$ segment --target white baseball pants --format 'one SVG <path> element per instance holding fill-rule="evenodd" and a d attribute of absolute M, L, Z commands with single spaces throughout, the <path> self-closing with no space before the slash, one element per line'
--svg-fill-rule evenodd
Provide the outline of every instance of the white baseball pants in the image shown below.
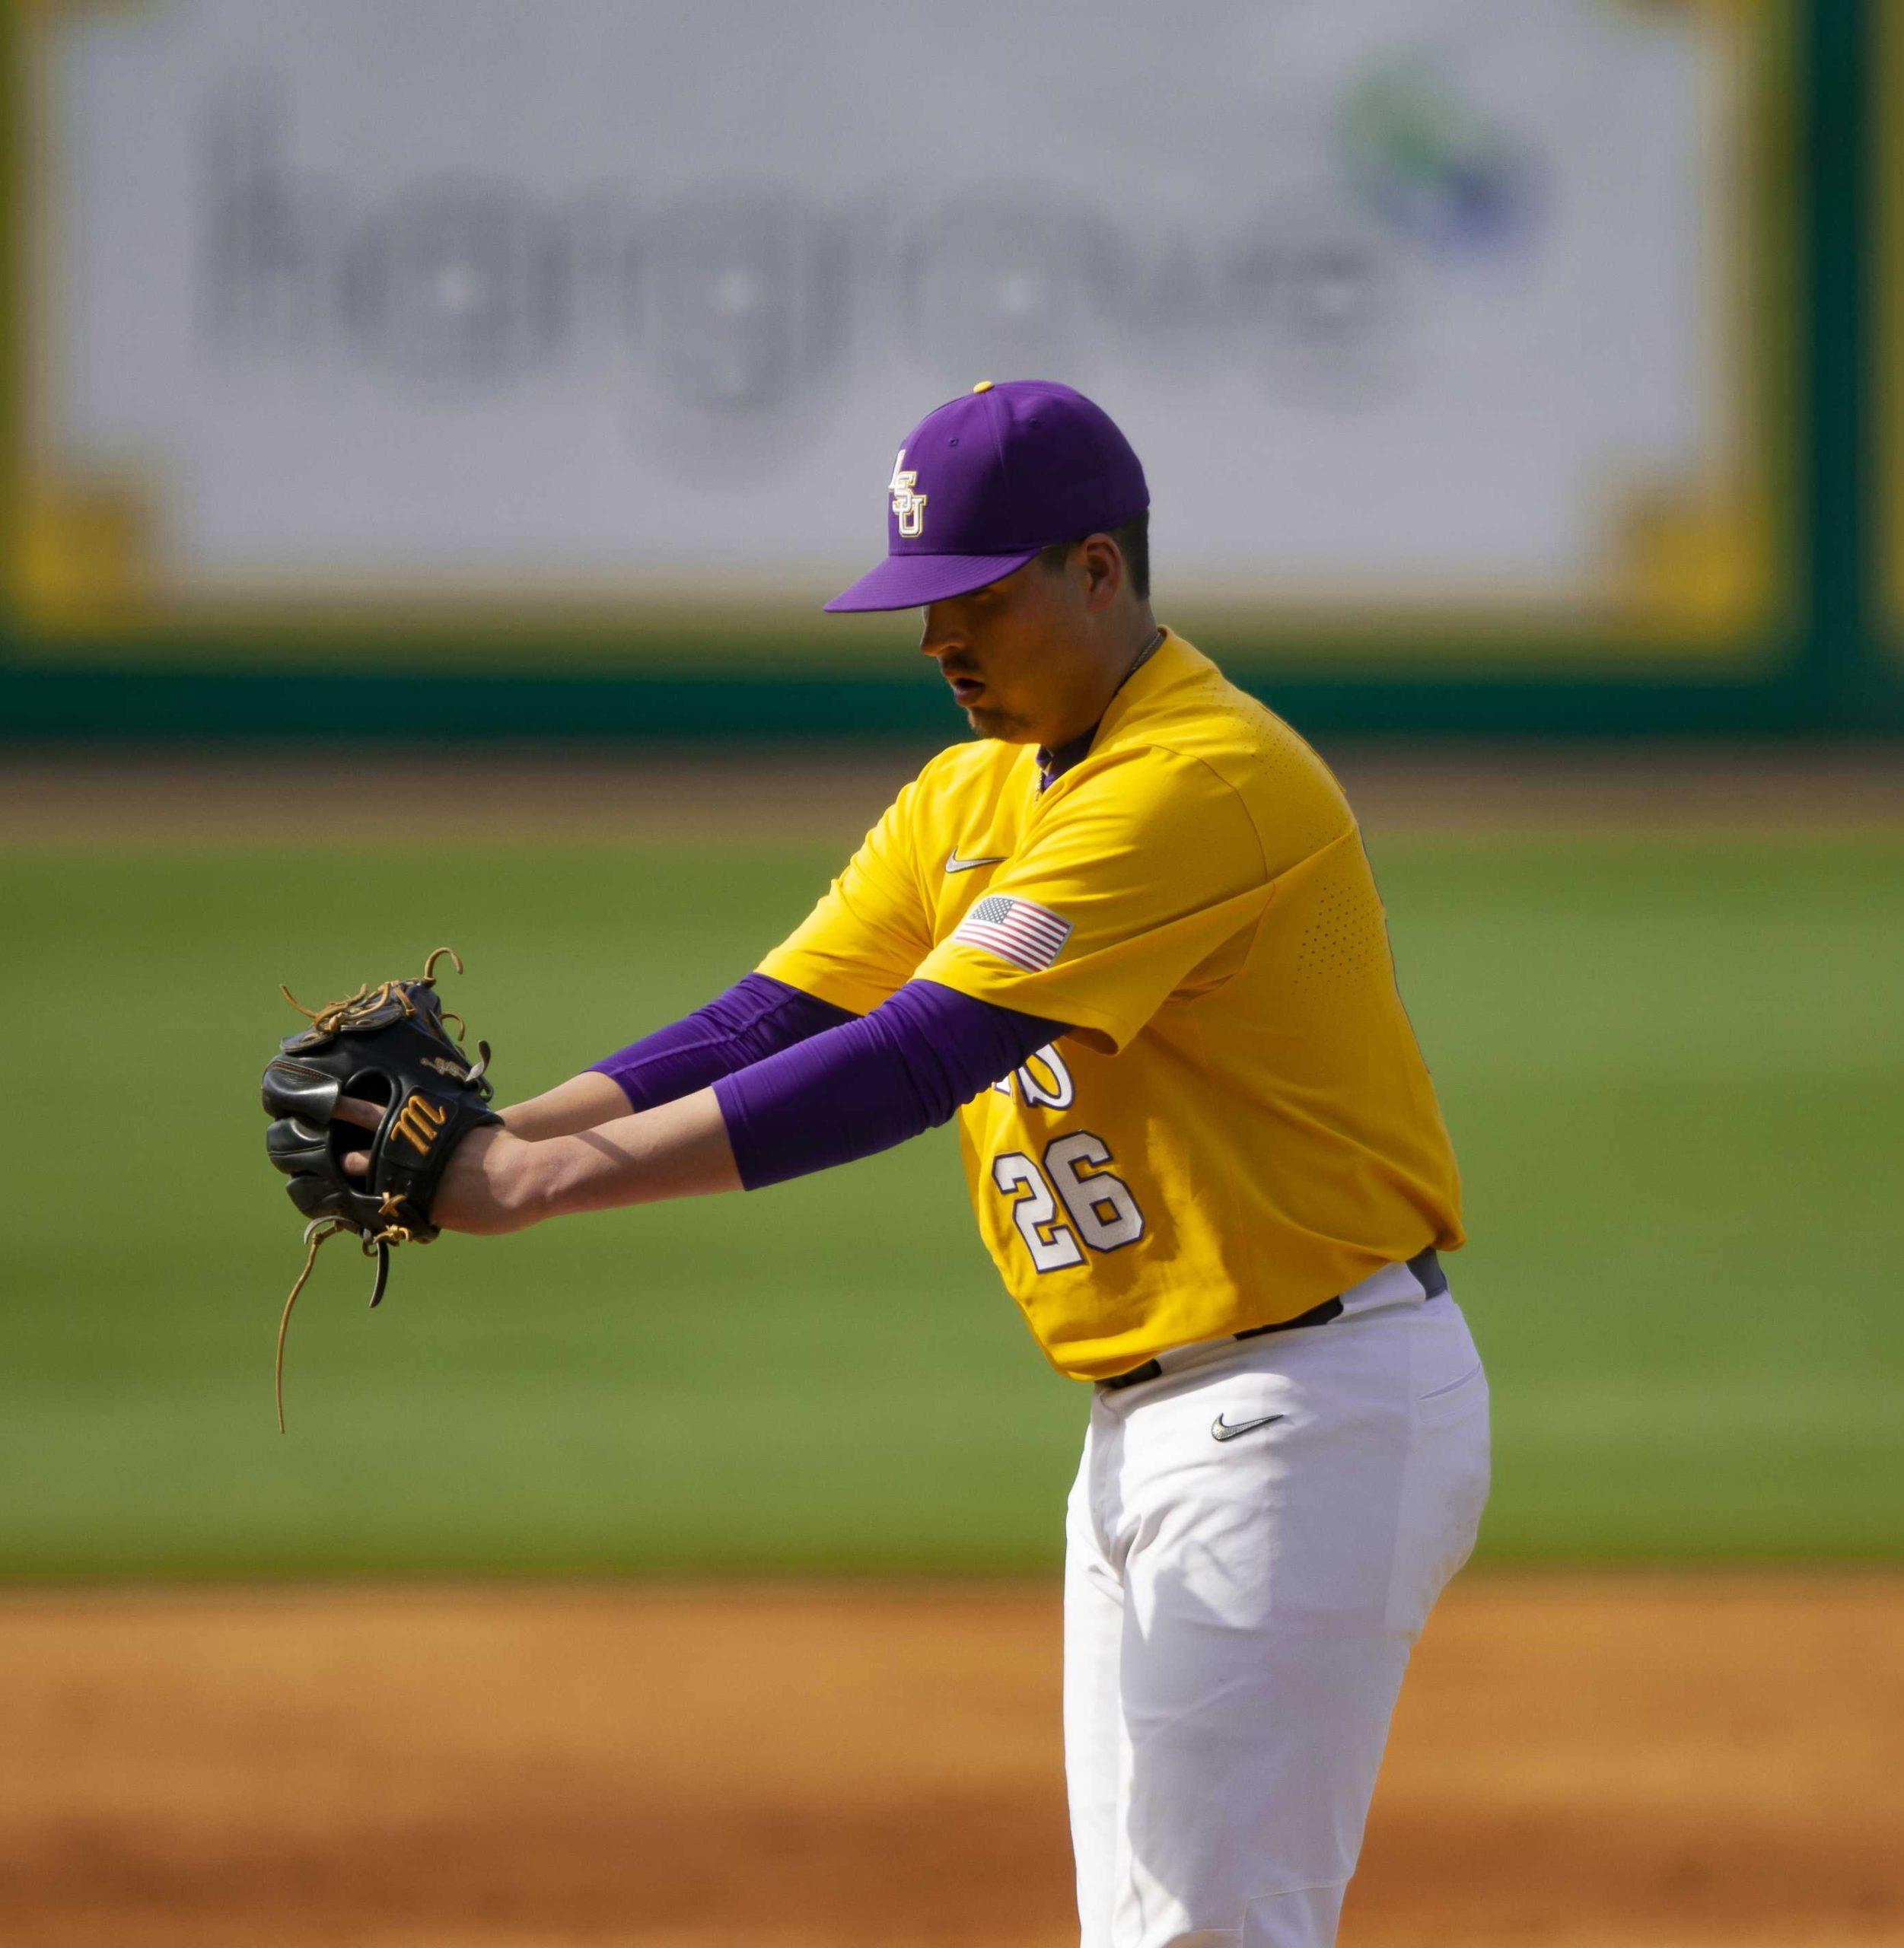
<path fill-rule="evenodd" d="M 1442 1587 L 1469 1554 L 1488 1487 L 1488 1383 L 1464 1319 L 1451 1297 L 1417 1296 L 1310 1328 L 1179 1352 L 1162 1377 L 1117 1391 L 1096 1390 L 1082 1463 L 1069 1501 L 1065 1616 L 1065 1739 L 1083 1948 L 1329 1948 L 1357 1856 L 1391 1715 L 1410 1649 Z"/>

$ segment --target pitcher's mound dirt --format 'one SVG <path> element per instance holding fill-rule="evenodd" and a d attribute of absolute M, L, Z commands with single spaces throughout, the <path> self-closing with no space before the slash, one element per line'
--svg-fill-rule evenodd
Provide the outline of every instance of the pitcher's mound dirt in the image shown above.
<path fill-rule="evenodd" d="M 466 1948 L 619 1943 L 656 1948 L 1058 1948 L 1073 1941 L 1058 1735 L 1059 1616 L 1055 1591 L 699 1587 L 14 1596 L 0 1602 L 0 1937 L 20 1943 Z M 1904 1711 L 1904 1576 L 1857 1577 L 1469 1577 L 1444 1600 L 1410 1675 L 1343 1934 L 1347 1948 L 1536 1943 L 1584 1948 L 1904 1943 L 1904 1851 L 1898 1844 Z"/>

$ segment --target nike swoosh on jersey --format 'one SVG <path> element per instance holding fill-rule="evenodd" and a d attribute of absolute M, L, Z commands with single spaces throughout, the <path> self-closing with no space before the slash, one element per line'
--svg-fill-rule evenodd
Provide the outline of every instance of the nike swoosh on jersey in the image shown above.
<path fill-rule="evenodd" d="M 1264 1426 L 1281 1421 L 1286 1418 L 1283 1414 L 1275 1414 L 1238 1424 L 1228 1424 L 1220 1412 L 1213 1422 L 1211 1431 L 1213 1438 L 1219 1441 L 1227 1441 Z"/>
<path fill-rule="evenodd" d="M 1005 855 L 960 859 L 955 847 L 947 858 L 944 870 L 948 874 L 962 872 L 979 867 L 1004 863 Z"/>

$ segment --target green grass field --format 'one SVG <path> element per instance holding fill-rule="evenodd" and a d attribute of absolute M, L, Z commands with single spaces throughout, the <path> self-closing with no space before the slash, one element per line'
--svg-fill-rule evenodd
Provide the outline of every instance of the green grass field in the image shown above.
<path fill-rule="evenodd" d="M 301 1300 L 290 1345 L 288 1439 L 274 1431 L 270 1363 L 278 1307 L 301 1257 L 295 1215 L 263 1158 L 254 1078 L 275 1037 L 295 1023 L 274 983 L 318 1000 L 454 941 L 470 965 L 451 998 L 496 1044 L 504 1097 L 533 1093 L 733 979 L 800 914 L 835 861 L 810 849 L 536 848 L 505 851 L 7 855 L 9 1235 L 0 1302 L 0 1574 L 13 1577 L 374 1571 L 833 1569 L 1014 1570 L 1052 1564 L 1087 1395 L 1046 1367 L 976 1241 L 949 1131 L 853 1169 L 750 1197 L 616 1214 L 399 1253 L 387 1306 L 366 1313 L 367 1264 L 333 1244 Z M 1494 1373 L 1498 1483 L 1482 1546 L 1494 1559 L 1871 1557 L 1904 1549 L 1904 842 L 1545 839 L 1387 842 L 1376 851 L 1408 1001 L 1436 1074 L 1466 1175 L 1472 1244 L 1450 1267 Z"/>

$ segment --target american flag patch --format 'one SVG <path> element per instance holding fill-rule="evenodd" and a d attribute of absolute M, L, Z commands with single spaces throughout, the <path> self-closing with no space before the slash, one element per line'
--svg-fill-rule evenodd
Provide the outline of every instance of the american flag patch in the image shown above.
<path fill-rule="evenodd" d="M 1030 901 L 993 893 L 976 901 L 950 937 L 989 952 L 1028 972 L 1040 971 L 1052 966 L 1073 931 L 1072 924 L 1049 909 Z"/>

